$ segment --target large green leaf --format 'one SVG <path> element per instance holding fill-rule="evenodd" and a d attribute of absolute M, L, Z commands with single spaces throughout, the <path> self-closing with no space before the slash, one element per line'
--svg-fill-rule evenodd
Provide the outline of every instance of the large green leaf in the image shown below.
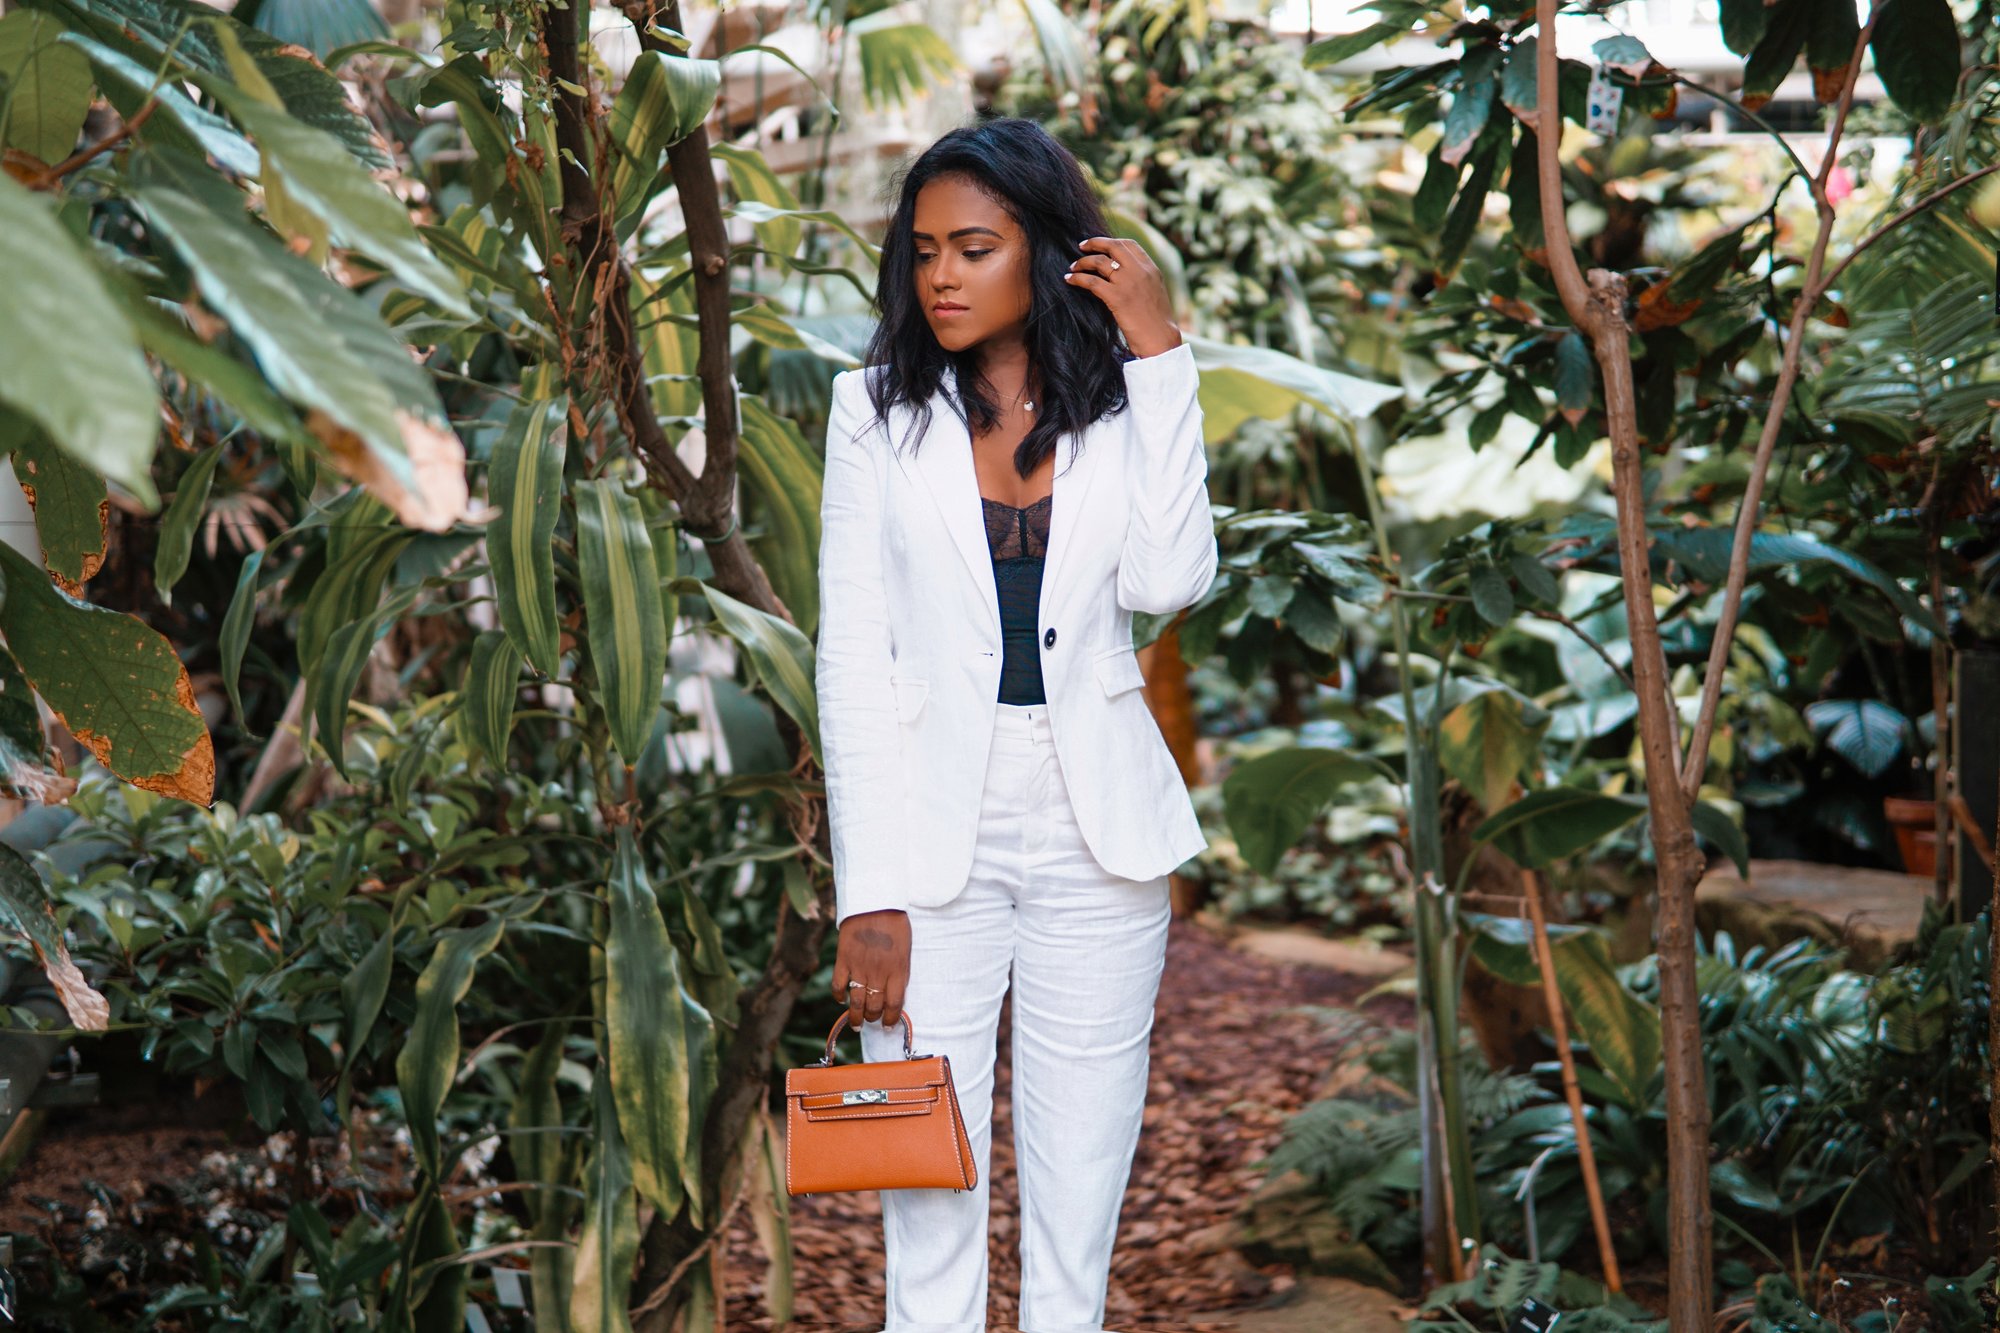
<path fill-rule="evenodd" d="M 864 100 L 871 107 L 902 103 L 928 90 L 934 82 L 963 67 L 950 45 L 928 23 L 900 21 L 900 11 L 890 7 L 846 24 L 847 36 L 857 43 Z"/>
<path fill-rule="evenodd" d="M 207 805 L 213 797 L 214 751 L 186 670 L 169 641 L 138 618 L 80 602 L 54 587 L 42 570 L 10 546 L 0 542 L 0 575 L 4 575 L 4 603 L 0 603 L 0 631 L 20 668 L 41 698 L 62 718 L 74 736 L 114 773 L 139 787 Z"/>
<path fill-rule="evenodd" d="M 713 107 L 720 85 L 720 66 L 715 60 L 673 56 L 649 49 L 636 56 L 611 107 L 609 125 L 614 153 L 606 182 L 614 203 L 616 220 L 623 222 L 635 216 L 657 187 L 661 154 L 700 127 Z"/>
<path fill-rule="evenodd" d="M 1901 614 L 1930 633 L 1942 635 L 1944 631 L 1928 608 L 1895 578 L 1873 563 L 1807 533 L 1762 532 L 1753 534 L 1749 564 L 1752 572 L 1827 563 L 1885 594 Z M 1648 530 L 1656 556 L 1680 560 L 1697 578 L 1719 585 L 1726 580 L 1734 532 L 1728 527 L 1685 528 L 1675 524 L 1658 524 Z"/>
<path fill-rule="evenodd" d="M 13 927 L 28 941 L 75 1027 L 88 1031 L 104 1032 L 109 1026 L 109 1004 L 102 994 L 93 989 L 69 955 L 43 879 L 15 848 L 0 843 L 0 927 Z"/>
<path fill-rule="evenodd" d="M 1768 100 L 1795 64 L 1806 43 L 1812 12 L 1820 0 L 1777 0 L 1776 4 L 1768 5 L 1765 31 L 1745 64 L 1741 94 L 1748 105 L 1757 106 Z"/>
<path fill-rule="evenodd" d="M 15 475 L 33 511 L 43 564 L 58 585 L 73 596 L 82 597 L 84 583 L 101 567 L 105 553 L 109 500 L 104 478 L 75 458 L 54 446 L 39 430 L 30 429 L 14 448 L 12 457 Z"/>
<path fill-rule="evenodd" d="M 77 781 L 54 770 L 39 708 L 31 688 L 11 654 L 0 647 L 0 793 L 24 801 L 51 804 L 67 799 L 76 790 Z"/>
<path fill-rule="evenodd" d="M 631 292 L 635 318 L 641 322 L 639 334 L 649 388 L 656 410 L 665 417 L 692 417 L 702 409 L 702 390 L 696 378 L 700 338 L 695 328 L 669 317 L 673 315 L 694 316 L 691 284 L 684 280 L 672 285 L 672 278 L 654 278 L 641 269 L 633 270 Z"/>
<path fill-rule="evenodd" d="M 410 491 L 418 486 L 398 415 L 397 382 L 382 374 L 382 362 L 351 343 L 352 324 L 340 319 L 339 303 L 353 298 L 306 261 L 290 253 L 244 218 L 239 197 L 200 165 L 148 151 L 130 170 L 133 194 L 151 222 L 195 273 L 203 303 L 219 313 L 252 351 L 273 387 L 300 406 L 315 410 L 358 439 L 384 471 Z M 407 366 L 414 366 L 401 344 L 377 323 L 376 328 Z"/>
<path fill-rule="evenodd" d="M 822 461 L 791 419 L 777 415 L 758 397 L 745 394 L 739 398 L 742 425 L 739 461 L 741 477 L 758 503 L 764 533 L 751 544 L 799 630 L 810 638 L 817 624 L 817 555 L 820 545 Z"/>
<path fill-rule="evenodd" d="M 1962 65 L 1959 33 L 1948 0 L 1883 0 L 1869 44 L 1877 71 L 1888 94 L 1900 109 L 1917 120 L 1932 123 L 1942 120 L 1951 107 Z"/>
<path fill-rule="evenodd" d="M 155 556 L 155 584 L 163 602 L 171 603 L 171 590 L 188 567 L 196 527 L 203 517 L 215 469 L 220 460 L 223 446 L 217 443 L 206 448 L 181 472 L 176 491 L 160 526 Z"/>
<path fill-rule="evenodd" d="M 344 85 L 311 55 L 239 22 L 196 0 L 29 0 L 28 7 L 50 11 L 147 69 L 185 67 L 210 75 L 232 78 L 226 50 L 217 30 L 225 25 L 292 116 L 333 134 L 354 156 L 371 169 L 390 169 L 395 165 L 367 119 L 351 107 Z"/>
<path fill-rule="evenodd" d="M 1493 813 L 1474 830 L 1474 841 L 1490 842 L 1523 867 L 1540 867 L 1582 850 L 1646 814 L 1648 806 L 1642 797 L 1611 796 L 1577 787 L 1558 787 L 1535 791 Z"/>
<path fill-rule="evenodd" d="M 1443 136 L 1439 146 L 1442 162 L 1455 167 L 1462 163 L 1486 125 L 1495 100 L 1500 53 L 1497 46 L 1482 44 L 1470 49 L 1459 63 L 1457 91 L 1443 125 Z"/>
<path fill-rule="evenodd" d="M 1911 727 L 1907 717 L 1886 704 L 1874 699 L 1815 700 L 1804 709 L 1804 718 L 1826 745 L 1870 778 L 1880 777 L 1902 752 Z"/>
<path fill-rule="evenodd" d="M 21 150 L 50 165 L 58 163 L 73 151 L 93 97 L 90 65 L 81 52 L 59 41 L 65 28 L 54 16 L 29 10 L 17 10 L 0 19 L 0 119 L 0 146 Z"/>
<path fill-rule="evenodd" d="M 1547 712 L 1508 688 L 1485 689 L 1446 713 L 1438 729 L 1439 760 L 1444 769 L 1470 791 L 1487 811 L 1497 811 L 1508 803 L 1515 781 L 1523 779 L 1538 755 L 1540 739 L 1552 720 Z"/>
<path fill-rule="evenodd" d="M 803 731 L 816 759 L 821 755 L 812 645 L 796 626 L 734 598 L 711 585 L 690 577 L 676 578 L 670 586 L 674 592 L 704 596 L 718 623 L 746 653 L 760 684 Z"/>
<path fill-rule="evenodd" d="M 775 211 L 776 215 L 754 224 L 760 243 L 779 256 L 792 256 L 797 252 L 803 230 L 800 203 L 793 191 L 779 179 L 762 155 L 754 150 L 723 144 L 711 145 L 711 155 L 724 162 L 737 200 L 755 202 Z"/>
<path fill-rule="evenodd" d="M 1404 397 L 1402 388 L 1366 380 L 1313 365 L 1274 349 L 1229 343 L 1186 334 L 1183 340 L 1191 347 L 1199 370 L 1199 396 L 1206 442 L 1214 446 L 1231 439 L 1244 421 L 1252 417 L 1282 419 L 1303 403 L 1339 421 L 1364 420 L 1384 404 Z"/>
<path fill-rule="evenodd" d="M 639 1240 L 631 1160 L 620 1129 L 608 1071 L 601 1062 L 593 1084 L 594 1130 L 590 1159 L 585 1171 L 586 1194 L 582 1232 L 575 1251 L 575 1271 L 568 1316 L 574 1333 L 631 1333 L 628 1309 L 632 1273 Z"/>
<path fill-rule="evenodd" d="M 522 402 L 514 408 L 494 449 L 488 475 L 488 500 L 502 512 L 487 528 L 486 541 L 501 624 L 519 652 L 545 677 L 558 675 L 560 638 L 553 557 L 553 536 L 560 506 L 567 437 L 568 398 L 559 397 Z"/>
<path fill-rule="evenodd" d="M 0 173 L 0 272 L 8 275 L 0 284 L 0 400 L 40 426 L 59 447 L 129 491 L 150 509 L 159 505 L 149 472 L 158 425 L 156 388 L 129 321 L 103 285 L 95 264 L 58 220 L 50 202 Z"/>
<path fill-rule="evenodd" d="M 577 557 L 582 579 L 589 642 L 601 706 L 605 709 L 613 742 L 627 765 L 635 764 L 654 726 L 666 664 L 667 638 L 651 541 L 640 505 L 615 477 L 578 482 L 572 492 L 576 508 Z"/>
<path fill-rule="evenodd" d="M 699 1157 L 690 1160 L 690 1074 L 680 955 L 668 933 L 658 901 L 629 827 L 619 826 L 607 889 L 610 922 L 606 945 L 607 970 L 606 1011 L 610 1072 L 620 1131 L 627 1144 L 635 1183 L 640 1193 L 670 1217 L 681 1208 L 691 1167 L 698 1170 Z"/>
<path fill-rule="evenodd" d="M 68 32 L 61 39 L 86 56 L 106 97 L 128 122 L 151 100 L 156 105 L 145 129 L 144 140 L 210 156 L 224 170 L 239 177 L 256 172 L 258 155 L 247 139 L 223 117 L 195 102 L 176 82 L 156 80 L 152 69 L 121 50 L 108 45 L 87 33 Z"/>
<path fill-rule="evenodd" d="M 503 630 L 487 630 L 475 638 L 461 693 L 461 709 L 468 737 L 496 769 L 505 771 L 522 656 Z"/>
<path fill-rule="evenodd" d="M 407 210 L 370 176 L 337 139 L 243 93 L 217 78 L 205 84 L 253 137 L 262 152 L 262 178 L 281 177 L 285 195 L 323 221 L 335 243 L 379 260 L 406 286 L 455 318 L 471 319 L 465 292 L 454 273 L 433 254 L 417 232 Z"/>
<path fill-rule="evenodd" d="M 1262 874 L 1272 873 L 1284 851 L 1298 842 L 1309 825 L 1345 786 L 1375 775 L 1376 771 L 1367 761 L 1342 750 L 1310 747 L 1287 747 L 1236 764 L 1223 782 L 1224 813 L 1243 859 Z"/>
<path fill-rule="evenodd" d="M 417 1162 L 434 1181 L 440 1178 L 441 1159 L 437 1120 L 457 1071 L 461 1046 L 457 1006 L 470 989 L 478 961 L 498 946 L 506 920 L 495 915 L 479 925 L 442 931 L 430 960 L 416 983 L 414 1018 L 395 1067 L 401 1103 Z"/>
<path fill-rule="evenodd" d="M 1550 930 L 1557 985 L 1574 1034 L 1585 1041 L 1595 1062 L 1625 1107 L 1636 1109 L 1650 1105 L 1649 1084 L 1661 1061 L 1661 1033 L 1658 1013 L 1624 987 L 1611 960 L 1605 932 L 1595 929 L 1559 928 Z M 1501 979 L 1515 985 L 1534 986 L 1541 984 L 1529 923 L 1520 918 L 1480 918 L 1471 948 L 1479 961 Z"/>

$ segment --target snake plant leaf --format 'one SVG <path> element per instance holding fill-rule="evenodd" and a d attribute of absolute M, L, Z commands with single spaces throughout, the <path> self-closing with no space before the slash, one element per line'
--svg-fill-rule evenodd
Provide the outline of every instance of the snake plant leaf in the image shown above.
<path fill-rule="evenodd" d="M 460 1028 L 456 1009 L 470 988 L 478 962 L 498 945 L 505 927 L 505 919 L 494 915 L 478 926 L 456 928 L 441 932 L 431 958 L 416 984 L 414 1018 L 396 1065 L 397 1082 L 415 1156 L 432 1180 L 440 1178 L 441 1156 L 437 1119 L 457 1070 L 460 1053 Z"/>
<path fill-rule="evenodd" d="M 557 1081 L 567 1035 L 564 1024 L 549 1024 L 520 1071 L 507 1123 L 514 1134 L 509 1141 L 518 1179 L 538 1185 L 521 1196 L 531 1222 L 530 1239 L 555 1243 L 529 1251 L 531 1300 L 535 1333 L 570 1333 L 569 1308 L 573 1289 L 575 1252 L 567 1242 L 569 1220 L 575 1209 L 570 1186 L 575 1169 L 577 1136 L 568 1134 Z"/>
<path fill-rule="evenodd" d="M 609 1074 L 601 1065 L 594 1085 L 594 1134 L 590 1159 L 585 1171 L 586 1192 L 583 1229 L 575 1253 L 575 1274 L 569 1308 L 570 1323 L 574 1333 L 632 1333 L 628 1310 L 631 1279 L 639 1241 L 632 1166 L 616 1113 Z"/>
<path fill-rule="evenodd" d="M 264 555 L 269 548 L 265 547 L 249 552 L 240 571 L 235 591 L 224 617 L 219 634 L 219 651 L 223 681 L 235 714 L 247 732 L 247 719 L 240 695 L 240 679 L 241 667 L 255 619 L 255 603 L 258 580 Z"/>
<path fill-rule="evenodd" d="M 397 591 L 368 614 L 337 628 L 330 637 L 316 669 L 306 681 L 306 710 L 315 720 L 320 741 L 336 771 L 347 778 L 344 738 L 347 707 L 376 642 L 396 620 L 409 610 L 423 590 L 421 585 L 411 585 Z"/>
<path fill-rule="evenodd" d="M 637 762 L 658 711 L 666 661 L 667 637 L 652 545 L 639 501 L 614 477 L 580 481 L 573 489 L 577 521 L 577 556 L 582 577 L 590 652 L 613 742 L 627 766 Z"/>
<path fill-rule="evenodd" d="M 0 543 L 0 575 L 4 575 L 4 602 L 0 602 L 0 631 L 27 681 L 84 746 L 119 777 L 148 790 L 206 805 L 212 800 L 215 769 L 212 741 L 196 702 L 187 670 L 169 641 L 136 617 L 80 602 L 55 588 L 41 569 L 11 547 Z"/>
<path fill-rule="evenodd" d="M 156 387 L 130 323 L 101 280 L 95 263 L 58 219 L 51 203 L 0 173 L 0 272 L 9 276 L 0 285 L 0 401 L 36 425 L 75 459 L 128 490 L 151 510 L 159 503 L 149 475 L 158 423 Z"/>
<path fill-rule="evenodd" d="M 475 638 L 462 690 L 462 713 L 468 737 L 496 769 L 505 770 L 522 657 L 503 630 L 487 630 Z"/>
<path fill-rule="evenodd" d="M 185 571 L 189 562 L 195 529 L 203 516 L 215 470 L 220 460 L 223 446 L 217 443 L 205 449 L 182 471 L 177 488 L 162 520 L 155 556 L 155 584 L 163 602 L 171 603 L 171 590 Z"/>
<path fill-rule="evenodd" d="M 817 696 L 814 684 L 814 658 L 811 644 L 796 626 L 744 603 L 700 580 L 682 576 L 669 585 L 676 593 L 701 595 L 707 600 L 719 625 L 744 649 L 764 689 L 804 732 L 817 759 L 820 753 Z"/>
<path fill-rule="evenodd" d="M 722 144 L 711 145 L 710 153 L 724 162 L 739 208 L 746 202 L 771 210 L 770 215 L 754 224 L 761 244 L 776 255 L 787 257 L 796 255 L 803 233 L 802 206 L 795 194 L 776 174 L 761 153 L 751 149 Z M 757 217 L 754 211 L 747 216 Z"/>
<path fill-rule="evenodd" d="M 607 887 L 610 923 L 606 942 L 607 986 L 605 1002 L 610 1076 L 620 1130 L 627 1146 L 632 1175 L 639 1192 L 669 1217 L 681 1210 L 690 1163 L 690 1075 L 680 955 L 667 930 L 658 897 L 646 875 L 642 857 L 629 826 L 619 826 Z"/>
<path fill-rule="evenodd" d="M 73 598 L 84 596 L 83 584 L 101 567 L 105 552 L 110 503 L 104 478 L 75 458 L 54 446 L 42 432 L 31 427 L 15 445 L 12 456 L 15 474 L 33 512 L 43 563 L 54 582 Z"/>
<path fill-rule="evenodd" d="M 751 543 L 798 629 L 809 638 L 816 630 L 818 605 L 817 556 L 820 546 L 820 517 L 823 464 L 793 421 L 776 413 L 759 397 L 745 394 L 740 399 L 742 428 L 739 461 L 743 480 L 758 504 L 764 533 Z"/>
<path fill-rule="evenodd" d="M 514 408 L 494 449 L 488 475 L 488 498 L 501 516 L 487 526 L 486 541 L 501 625 L 516 649 L 543 675 L 552 679 L 558 675 L 560 637 L 553 556 L 553 539 L 561 498 L 567 438 L 567 396 L 526 401 Z"/>

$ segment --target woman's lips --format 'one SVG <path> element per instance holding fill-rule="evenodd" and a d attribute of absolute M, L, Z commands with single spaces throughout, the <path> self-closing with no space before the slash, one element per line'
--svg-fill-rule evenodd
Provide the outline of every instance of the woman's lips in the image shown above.
<path fill-rule="evenodd" d="M 969 308 L 960 305 L 938 304 L 932 307 L 934 314 L 941 316 L 951 316 L 969 313 Z"/>

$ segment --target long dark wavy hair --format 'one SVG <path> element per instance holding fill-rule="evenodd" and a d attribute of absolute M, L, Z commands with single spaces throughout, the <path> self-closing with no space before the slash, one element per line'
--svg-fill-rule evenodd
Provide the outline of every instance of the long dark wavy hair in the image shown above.
<path fill-rule="evenodd" d="M 1033 424 L 1014 453 L 1017 473 L 1025 478 L 1046 459 L 1064 434 L 1078 441 L 1088 424 L 1124 409 L 1127 397 L 1121 364 L 1131 356 L 1108 309 L 1097 296 L 1064 280 L 1082 239 L 1108 234 L 1101 208 L 1076 158 L 1039 125 L 1025 118 L 1002 117 L 952 129 L 923 152 L 889 187 L 899 198 L 882 249 L 875 306 L 879 320 L 866 351 L 870 372 L 863 377 L 878 419 L 885 422 L 891 405 L 908 404 L 918 415 L 913 432 L 919 439 L 930 422 L 930 400 L 940 387 L 945 367 L 954 369 L 958 393 L 954 408 L 972 431 L 985 432 L 997 425 L 1001 407 L 985 396 L 977 347 L 954 355 L 938 342 L 926 319 L 915 281 L 914 214 L 918 192 L 931 181 L 948 176 L 967 179 L 999 203 L 1022 230 L 1029 248 L 1031 299 L 1026 329 L 1030 383 L 1039 382 Z"/>

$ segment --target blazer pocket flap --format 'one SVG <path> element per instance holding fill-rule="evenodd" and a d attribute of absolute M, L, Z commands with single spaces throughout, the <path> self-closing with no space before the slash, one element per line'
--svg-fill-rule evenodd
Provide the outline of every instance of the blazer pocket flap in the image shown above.
<path fill-rule="evenodd" d="M 1098 657 L 1094 664 L 1096 674 L 1106 694 L 1115 695 L 1145 685 L 1145 676 L 1133 650 L 1126 647 L 1120 647 Z"/>
<path fill-rule="evenodd" d="M 927 696 L 928 682 L 927 678 L 907 677 L 891 677 L 891 683 L 894 691 L 897 719 L 902 722 L 911 721 L 921 709 Z"/>

